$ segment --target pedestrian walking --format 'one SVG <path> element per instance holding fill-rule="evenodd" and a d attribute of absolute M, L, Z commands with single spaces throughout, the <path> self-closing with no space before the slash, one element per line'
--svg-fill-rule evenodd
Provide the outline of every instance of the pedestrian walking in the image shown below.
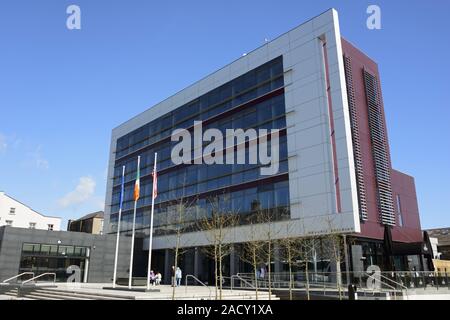
<path fill-rule="evenodd" d="M 150 285 L 151 283 L 154 287 L 155 283 L 155 280 L 156 276 L 153 270 L 151 270 L 150 273 L 149 277 L 150 279 Z"/>
<path fill-rule="evenodd" d="M 181 285 L 182 275 L 182 271 L 178 266 L 175 273 L 176 282 L 176 286 L 179 287 Z"/>
<path fill-rule="evenodd" d="M 162 274 L 158 271 L 156 274 L 155 279 L 155 283 L 156 285 L 160 285 L 162 280 Z"/>

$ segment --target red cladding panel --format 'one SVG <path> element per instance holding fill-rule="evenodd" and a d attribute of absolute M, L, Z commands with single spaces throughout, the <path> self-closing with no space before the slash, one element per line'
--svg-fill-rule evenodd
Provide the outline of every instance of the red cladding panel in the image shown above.
<path fill-rule="evenodd" d="M 393 241 L 404 242 L 422 242 L 422 236 L 418 205 L 415 186 L 414 178 L 410 176 L 393 169 L 392 170 L 392 185 L 394 197 L 394 201 L 395 213 L 399 212 L 397 201 L 397 194 L 399 197 L 403 223 L 403 227 L 399 226 L 399 218 L 397 214 L 397 226 L 392 231 L 392 235 Z"/>
<path fill-rule="evenodd" d="M 351 73 L 353 85 L 357 119 L 360 144 L 361 157 L 363 169 L 363 178 L 365 186 L 365 192 L 367 204 L 367 220 L 361 223 L 361 237 L 382 240 L 384 237 L 384 225 L 380 223 L 380 217 L 377 202 L 377 188 L 372 149 L 369 122 L 368 108 L 365 89 L 363 70 L 367 71 L 376 77 L 380 84 L 380 78 L 377 64 L 358 49 L 344 39 L 342 39 L 343 56 L 349 57 L 351 62 Z M 421 241 L 421 233 L 418 209 L 414 182 L 413 178 L 391 169 L 391 179 L 395 212 L 397 216 L 396 194 L 400 194 L 402 206 L 404 224 L 402 228 L 398 226 L 398 216 L 396 225 L 392 230 L 393 240 L 403 242 L 414 242 Z M 381 88 L 379 88 L 381 99 L 381 116 L 385 119 Z M 389 146 L 388 141 L 386 146 L 388 155 L 389 167 L 391 167 Z M 385 136 L 388 137 L 385 121 L 384 126 Z"/>

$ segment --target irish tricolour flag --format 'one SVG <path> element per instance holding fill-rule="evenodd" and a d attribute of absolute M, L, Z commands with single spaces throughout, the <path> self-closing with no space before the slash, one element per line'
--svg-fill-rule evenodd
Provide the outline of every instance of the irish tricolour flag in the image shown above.
<path fill-rule="evenodd" d="M 134 190 L 134 201 L 136 201 L 139 199 L 140 193 L 140 156 L 138 156 L 137 167 L 137 173 Z"/>

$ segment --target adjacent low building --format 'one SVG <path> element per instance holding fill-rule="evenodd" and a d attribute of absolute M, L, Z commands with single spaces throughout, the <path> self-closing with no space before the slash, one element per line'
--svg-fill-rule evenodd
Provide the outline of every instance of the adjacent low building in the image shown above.
<path fill-rule="evenodd" d="M 11 277 L 18 275 L 24 272 L 32 272 L 36 275 L 50 272 L 48 279 L 52 278 L 54 273 L 57 282 L 66 281 L 71 276 L 75 276 L 74 280 L 84 282 L 110 282 L 112 279 L 116 239 L 115 235 L 102 236 L 103 220 L 103 212 L 94 212 L 74 221 L 69 221 L 69 230 L 74 232 L 60 231 L 61 218 L 44 216 L 4 193 L 0 191 L 0 282 Z M 129 238 L 123 237 L 120 241 L 119 250 L 118 277 L 127 277 L 131 244 Z"/>
<path fill-rule="evenodd" d="M 69 220 L 68 222 L 67 231 L 77 232 L 81 232 L 93 234 L 103 234 L 104 215 L 104 211 L 98 211 L 86 215 L 76 220 Z"/>
<path fill-rule="evenodd" d="M 60 230 L 61 218 L 57 217 L 46 216 L 34 210 L 28 206 L 8 195 L 4 192 L 0 192 L 0 226 L 9 226 L 21 228 L 37 229 L 53 231 L 57 231 Z"/>
<path fill-rule="evenodd" d="M 75 275 L 72 281 L 91 282 L 102 282 L 107 283 L 112 281 L 116 239 L 115 235 L 98 235 L 79 232 L 53 231 L 3 226 L 0 230 L 0 282 L 11 277 L 18 275 L 24 272 L 32 272 L 36 275 L 47 273 L 55 273 L 56 281 L 63 282 L 67 281 L 70 276 Z M 121 237 L 119 248 L 118 277 L 127 277 L 131 243 L 129 238 Z M 53 275 L 49 275 L 45 280 L 52 280 Z"/>
<path fill-rule="evenodd" d="M 436 258 L 444 260 L 450 260 L 450 228 L 437 228 L 433 229 L 430 229 L 426 230 L 430 237 L 434 238 L 437 240 L 436 247 L 437 251 L 435 252 L 439 255 Z"/>

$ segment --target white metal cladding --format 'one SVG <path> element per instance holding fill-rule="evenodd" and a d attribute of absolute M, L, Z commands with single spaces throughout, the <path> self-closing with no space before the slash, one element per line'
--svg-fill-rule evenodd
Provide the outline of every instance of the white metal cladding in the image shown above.
<path fill-rule="evenodd" d="M 381 223 L 394 226 L 395 224 L 395 216 L 392 192 L 391 178 L 390 174 L 391 170 L 387 150 L 387 141 L 386 141 L 384 121 L 381 111 L 381 102 L 378 79 L 374 75 L 363 69 L 366 96 L 368 107 L 369 122 L 372 150 L 372 154 L 374 161 L 376 183 L 377 185 L 377 197 L 378 207 Z"/>
<path fill-rule="evenodd" d="M 358 198 L 359 202 L 360 216 L 361 220 L 368 220 L 367 209 L 367 202 L 364 175 L 360 140 L 358 122 L 356 106 L 354 86 L 353 83 L 352 71 L 351 58 L 347 56 L 344 56 L 344 63 L 346 79 L 348 102 L 349 106 L 352 134 L 353 147 L 355 163 L 356 177 L 358 189 Z"/>

